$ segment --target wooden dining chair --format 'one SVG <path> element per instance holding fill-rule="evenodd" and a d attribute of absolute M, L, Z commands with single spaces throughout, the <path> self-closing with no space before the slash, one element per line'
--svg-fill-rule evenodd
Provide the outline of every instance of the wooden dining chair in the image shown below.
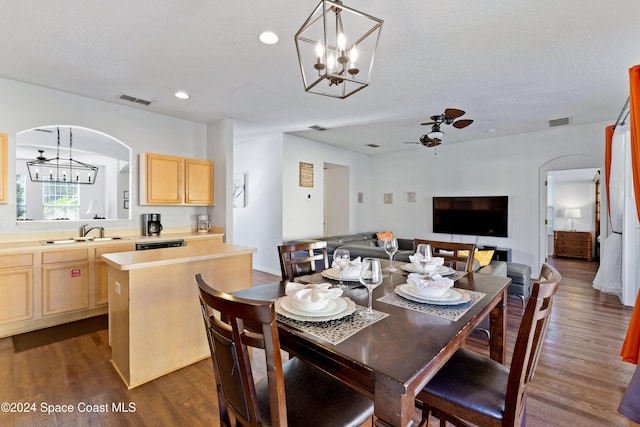
<path fill-rule="evenodd" d="M 545 264 L 542 268 L 540 279 L 533 283 L 531 296 L 527 304 L 516 340 L 510 368 L 488 358 L 463 348 L 457 350 L 452 357 L 415 398 L 422 403 L 423 417 L 419 426 L 428 426 L 431 413 L 439 418 L 441 427 L 445 426 L 447 421 L 458 426 L 478 425 L 485 426 L 524 426 L 527 390 L 527 385 L 534 374 L 544 339 L 552 307 L 552 299 L 558 288 L 562 276 L 552 267 Z"/>
<path fill-rule="evenodd" d="M 432 249 L 432 256 L 437 257 L 443 257 L 446 265 L 455 270 L 473 272 L 474 260 L 474 254 L 476 246 L 474 243 L 465 243 L 447 242 L 430 240 L 414 239 L 414 250 L 420 244 L 430 244 Z"/>
<path fill-rule="evenodd" d="M 327 245 L 325 241 L 308 242 L 278 246 L 278 250 L 282 277 L 283 280 L 293 280 L 295 277 L 321 271 L 329 268 Z M 320 264 L 321 269 L 317 268 Z"/>
<path fill-rule="evenodd" d="M 216 381 L 220 420 L 221 425 L 229 427 L 239 425 L 252 427 L 265 426 L 283 427 L 288 426 L 359 426 L 373 416 L 373 400 L 355 391 L 331 376 L 297 358 L 282 362 L 275 310 L 273 301 L 261 301 L 244 299 L 220 292 L 209 286 L 198 273 L 195 277 L 197 283 L 208 342 L 210 347 Z M 265 377 L 254 384 L 248 347 L 256 347 L 264 349 L 267 373 Z M 220 311 L 220 318 L 211 314 L 212 310 Z"/>

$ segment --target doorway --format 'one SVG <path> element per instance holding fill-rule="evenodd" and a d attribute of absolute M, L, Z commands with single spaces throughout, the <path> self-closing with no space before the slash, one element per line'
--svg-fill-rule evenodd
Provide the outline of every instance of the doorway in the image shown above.
<path fill-rule="evenodd" d="M 349 167 L 330 163 L 324 163 L 324 210 L 323 227 L 324 235 L 327 236 L 349 233 L 350 213 L 349 197 L 350 193 L 350 175 Z"/>

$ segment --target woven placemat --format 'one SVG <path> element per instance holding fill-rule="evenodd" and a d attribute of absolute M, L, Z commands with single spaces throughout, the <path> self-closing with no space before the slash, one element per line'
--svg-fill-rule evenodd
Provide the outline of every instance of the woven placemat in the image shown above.
<path fill-rule="evenodd" d="M 391 293 L 377 299 L 378 301 L 427 314 L 454 321 L 458 320 L 486 294 L 479 292 L 466 290 L 456 289 L 461 292 L 464 292 L 470 296 L 470 301 L 466 303 L 457 305 L 436 305 L 425 303 L 419 303 L 406 299 L 395 293 Z"/>
<path fill-rule="evenodd" d="M 330 343 L 330 344 L 337 345 L 361 330 L 385 318 L 389 314 L 375 310 L 373 318 L 370 318 L 360 315 L 366 308 L 356 304 L 356 311 L 352 314 L 339 319 L 319 322 L 302 321 L 291 319 L 279 314 L 277 316 L 277 321 L 307 333 Z"/>

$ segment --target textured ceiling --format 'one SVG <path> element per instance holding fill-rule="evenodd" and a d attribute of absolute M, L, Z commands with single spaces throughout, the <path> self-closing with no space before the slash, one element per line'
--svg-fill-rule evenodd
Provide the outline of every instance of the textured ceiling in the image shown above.
<path fill-rule="evenodd" d="M 290 132 L 368 154 L 424 148 L 403 143 L 416 140 L 428 129 L 418 124 L 449 107 L 463 109 L 475 123 L 464 129 L 445 128 L 444 144 L 546 129 L 550 120 L 569 116 L 573 125 L 615 119 L 628 95 L 628 68 L 640 62 L 640 2 L 636 0 L 585 1 L 577 0 L 478 0 L 470 2 L 407 0 L 398 3 L 379 0 L 345 0 L 345 4 L 385 20 L 371 85 L 345 101 L 304 93 L 292 37 L 317 3 L 312 1 L 135 0 L 33 0 L 20 2 L 1 0 L 0 15 L 4 18 L 0 30 L 0 76 L 176 117 L 207 123 L 225 117 L 236 119 L 238 140 L 243 141 L 267 132 Z M 272 46 L 261 45 L 256 35 L 267 28 L 279 34 L 281 42 Z M 152 101 L 148 107 L 119 100 L 122 93 Z M 172 96 L 177 89 L 191 93 L 191 99 L 184 101 Z M 306 130 L 314 124 L 330 129 L 324 132 Z M 382 146 L 375 149 L 364 146 L 371 143 Z"/>

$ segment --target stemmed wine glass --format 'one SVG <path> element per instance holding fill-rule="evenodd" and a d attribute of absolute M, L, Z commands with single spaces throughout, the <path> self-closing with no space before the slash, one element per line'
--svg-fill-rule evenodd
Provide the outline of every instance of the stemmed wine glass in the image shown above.
<path fill-rule="evenodd" d="M 372 308 L 372 295 L 373 289 L 382 283 L 382 272 L 380 262 L 380 260 L 375 258 L 364 258 L 362 261 L 362 268 L 360 274 L 359 282 L 368 289 L 368 308 L 361 313 L 364 317 L 371 318 L 375 317 Z"/>
<path fill-rule="evenodd" d="M 346 289 L 346 286 L 343 281 L 343 272 L 349 264 L 350 260 L 350 254 L 348 250 L 344 249 L 336 249 L 333 254 L 333 261 L 338 269 L 339 270 L 340 278 L 339 282 L 336 286 L 341 289 Z"/>
<path fill-rule="evenodd" d="M 389 256 L 390 261 L 390 265 L 386 270 L 390 272 L 394 272 L 398 270 L 393 266 L 393 257 L 398 250 L 398 243 L 396 238 L 390 238 L 392 239 L 385 240 L 384 243 L 384 247 L 385 251 Z"/>
<path fill-rule="evenodd" d="M 432 252 L 430 244 L 419 244 L 417 247 L 416 253 L 419 254 L 418 260 L 421 265 L 421 271 L 423 274 L 426 270 L 426 265 L 432 261 Z"/>

